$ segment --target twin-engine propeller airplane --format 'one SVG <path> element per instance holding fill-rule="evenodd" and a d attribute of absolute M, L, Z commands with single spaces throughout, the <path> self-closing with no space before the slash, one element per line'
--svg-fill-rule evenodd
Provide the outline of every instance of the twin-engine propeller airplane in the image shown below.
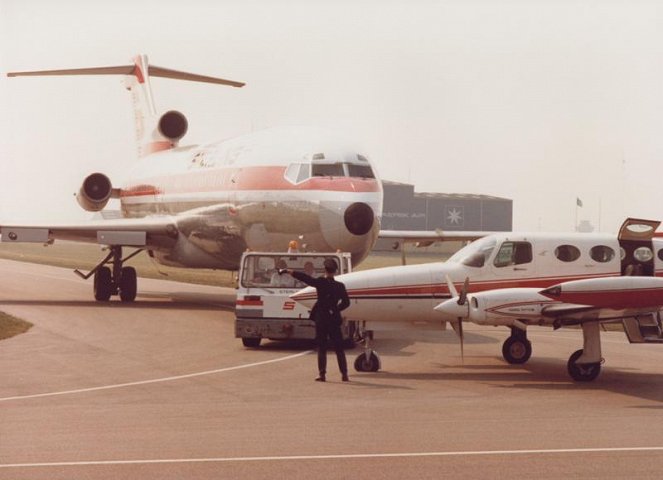
<path fill-rule="evenodd" d="M 583 333 L 583 348 L 569 356 L 568 372 L 575 381 L 591 381 L 599 375 L 601 362 L 600 324 L 621 322 L 630 343 L 663 343 L 661 312 L 663 308 L 663 277 L 663 246 L 663 239 L 653 237 L 660 222 L 627 218 L 617 236 L 605 234 L 582 234 L 502 233 L 489 235 L 466 246 L 444 263 L 394 267 L 350 273 L 338 277 L 346 286 L 352 304 L 344 313 L 349 320 L 379 324 L 394 323 L 414 327 L 444 328 L 449 321 L 461 338 L 461 352 L 463 344 L 462 322 L 468 320 L 480 325 L 504 326 L 510 328 L 511 334 L 503 344 L 502 353 L 506 361 L 513 364 L 524 364 L 532 355 L 532 346 L 527 337 L 527 328 L 533 325 L 550 326 L 556 328 L 579 325 Z M 355 369 L 375 371 L 380 368 L 380 359 L 368 345 L 355 362 Z M 296 300 L 310 305 L 316 294 L 308 287 L 292 296 Z"/>
<path fill-rule="evenodd" d="M 94 276 L 94 297 L 102 302 L 117 294 L 124 301 L 134 301 L 137 289 L 136 270 L 123 264 L 137 252 L 123 258 L 123 247 L 136 247 L 138 252 L 145 250 L 160 263 L 171 266 L 236 270 L 244 250 L 286 251 L 290 240 L 297 239 L 310 251 L 350 251 L 354 264 L 358 263 L 369 253 L 379 233 L 382 204 L 382 186 L 368 157 L 352 143 L 325 130 L 299 127 L 267 129 L 228 140 L 198 145 L 180 146 L 179 142 L 187 132 L 188 122 L 183 114 L 173 109 L 157 116 L 150 84 L 152 76 L 241 87 L 243 83 L 148 65 L 147 57 L 141 54 L 131 65 L 107 67 L 7 73 L 9 77 L 56 75 L 123 75 L 134 105 L 139 160 L 123 185 L 117 189 L 104 173 L 92 173 L 83 180 L 76 198 L 83 209 L 94 213 L 103 210 L 111 198 L 119 199 L 122 218 L 61 225 L 0 225 L 2 241 L 49 243 L 57 239 L 110 245 L 110 254 L 96 267 L 83 278 Z"/>

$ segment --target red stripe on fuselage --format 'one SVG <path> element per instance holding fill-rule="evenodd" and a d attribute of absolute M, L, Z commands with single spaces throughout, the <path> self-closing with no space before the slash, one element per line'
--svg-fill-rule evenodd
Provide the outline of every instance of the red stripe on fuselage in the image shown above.
<path fill-rule="evenodd" d="M 526 278 L 516 279 L 484 281 L 470 281 L 470 286 L 469 293 L 475 293 L 488 290 L 511 288 L 545 288 L 566 281 L 615 276 L 619 274 L 616 273 L 608 273 L 597 275 L 585 275 Z M 440 297 L 450 294 L 448 286 L 440 284 L 421 284 L 417 285 L 402 285 L 387 287 L 382 287 L 358 289 L 348 288 L 348 293 L 350 297 L 369 297 L 373 296 L 377 297 L 390 296 L 417 296 L 426 295 Z M 455 288 L 459 288 L 463 284 L 458 284 Z"/>
<path fill-rule="evenodd" d="M 156 194 L 181 194 L 218 191 L 283 190 L 302 191 L 317 190 L 347 192 L 381 192 L 381 184 L 375 179 L 366 179 L 350 177 L 314 177 L 296 185 L 291 183 L 284 178 L 285 166 L 264 166 L 260 167 L 230 168 L 196 168 L 196 170 L 173 175 L 161 176 L 140 180 L 140 184 L 130 185 L 122 189 L 120 196 L 124 198 L 148 195 L 146 188 L 136 188 L 150 186 Z"/>

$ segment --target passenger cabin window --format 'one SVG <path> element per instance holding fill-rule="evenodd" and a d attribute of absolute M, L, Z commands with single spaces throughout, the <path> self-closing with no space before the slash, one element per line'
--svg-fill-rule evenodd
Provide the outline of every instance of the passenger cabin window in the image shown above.
<path fill-rule="evenodd" d="M 644 263 L 651 261 L 653 257 L 653 253 L 651 249 L 643 246 L 635 249 L 633 253 L 633 257 L 637 260 Z"/>
<path fill-rule="evenodd" d="M 615 256 L 615 251 L 611 247 L 603 245 L 599 245 L 591 248 L 590 251 L 590 257 L 597 262 L 601 263 L 605 263 L 611 261 Z"/>
<path fill-rule="evenodd" d="M 532 262 L 532 245 L 528 242 L 504 242 L 500 248 L 495 258 L 494 263 L 495 267 L 501 267 L 524 264 Z"/>
<path fill-rule="evenodd" d="M 555 249 L 554 253 L 557 259 L 563 262 L 572 262 L 578 259 L 581 255 L 580 250 L 576 247 L 572 245 L 560 245 Z"/>
<path fill-rule="evenodd" d="M 663 260 L 663 249 L 659 249 L 657 254 L 659 259 L 662 260 Z"/>
<path fill-rule="evenodd" d="M 344 172 L 343 163 L 337 163 L 333 164 L 312 164 L 312 177 L 324 177 L 328 176 L 333 177 L 341 177 L 345 176 Z"/>

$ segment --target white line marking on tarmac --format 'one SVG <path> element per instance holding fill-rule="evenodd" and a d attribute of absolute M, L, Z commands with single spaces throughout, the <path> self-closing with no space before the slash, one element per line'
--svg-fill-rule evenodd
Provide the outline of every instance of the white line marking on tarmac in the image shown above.
<path fill-rule="evenodd" d="M 79 466 L 126 465 L 145 464 L 201 463 L 255 462 L 268 461 L 291 461 L 357 459 L 390 458 L 445 457 L 475 456 L 508 455 L 557 454 L 640 452 L 651 451 L 663 451 L 663 446 L 655 446 L 653 447 L 629 447 L 595 448 L 555 449 L 465 451 L 431 452 L 421 452 L 349 454 L 278 456 L 232 457 L 161 459 L 111 460 L 58 462 L 0 464 L 0 468 L 54 467 Z"/>
<path fill-rule="evenodd" d="M 248 368 L 289 360 L 311 353 L 312 350 L 302 352 L 287 356 L 269 360 L 247 364 L 181 375 L 160 378 L 147 380 L 93 387 L 63 391 L 27 395 L 15 396 L 0 398 L 0 402 L 14 400 L 27 399 L 63 395 L 73 394 L 103 390 L 114 389 L 132 386 L 172 381 L 214 374 Z"/>

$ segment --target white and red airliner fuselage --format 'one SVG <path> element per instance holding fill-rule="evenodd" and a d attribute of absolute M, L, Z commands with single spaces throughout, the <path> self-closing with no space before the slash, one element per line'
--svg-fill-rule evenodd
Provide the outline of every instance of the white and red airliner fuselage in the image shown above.
<path fill-rule="evenodd" d="M 236 269 L 241 255 L 246 249 L 286 251 L 291 240 L 297 240 L 301 248 L 311 251 L 344 251 L 352 253 L 354 263 L 360 262 L 370 251 L 379 233 L 382 204 L 382 187 L 373 167 L 365 155 L 353 145 L 325 130 L 305 127 L 280 127 L 266 130 L 211 144 L 176 148 L 150 154 L 140 160 L 119 192 L 123 217 L 133 218 L 170 215 L 177 228 L 177 239 L 152 249 L 153 255 L 162 263 L 176 266 Z"/>

